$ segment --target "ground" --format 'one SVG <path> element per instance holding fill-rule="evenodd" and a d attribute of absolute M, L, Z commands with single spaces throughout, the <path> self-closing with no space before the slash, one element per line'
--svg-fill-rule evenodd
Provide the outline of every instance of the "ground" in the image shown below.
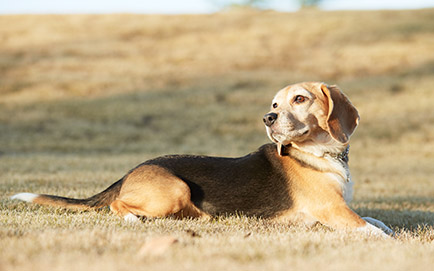
<path fill-rule="evenodd" d="M 434 9 L 409 11 L 327 12 L 309 10 L 295 13 L 280 13 L 268 11 L 230 11 L 208 15 L 162 16 L 138 15 L 76 15 L 0 16 L 0 190 L 0 270 L 132 270 L 136 269 L 223 270 L 315 270 L 428 270 L 434 261 L 434 109 L 434 53 Z M 162 154 L 192 153 L 235 157 L 249 153 L 268 141 L 261 117 L 268 111 L 274 93 L 286 85 L 300 81 L 322 81 L 340 86 L 359 110 L 362 120 L 351 141 L 350 166 L 355 186 L 355 194 L 351 207 L 359 214 L 380 219 L 397 231 L 397 238 L 388 240 L 332 231 L 320 226 L 311 230 L 243 216 L 221 217 L 211 221 L 162 219 L 146 220 L 136 225 L 127 224 L 106 210 L 79 212 L 33 205 L 9 200 L 10 195 L 20 192 L 46 193 L 74 197 L 87 197 L 104 189 L 142 161 Z M 160 236 L 172 236 L 178 241 L 158 257 L 138 253 L 144 244 Z"/>

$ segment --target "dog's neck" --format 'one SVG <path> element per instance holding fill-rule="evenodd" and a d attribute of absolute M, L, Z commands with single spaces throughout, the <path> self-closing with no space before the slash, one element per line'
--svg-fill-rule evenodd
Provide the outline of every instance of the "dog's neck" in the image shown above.
<path fill-rule="evenodd" d="M 290 144 L 288 145 L 278 145 L 278 151 L 280 156 L 289 156 L 301 162 L 306 165 L 316 169 L 320 171 L 337 173 L 343 177 L 347 181 L 349 181 L 349 171 L 348 167 L 349 155 L 349 145 L 347 145 L 343 151 L 337 153 L 331 152 L 325 152 L 320 156 L 317 155 L 308 151 L 306 151 L 294 144 Z"/>
<path fill-rule="evenodd" d="M 296 149 L 302 152 L 315 156 L 319 158 L 330 157 L 345 163 L 348 163 L 349 159 L 349 150 L 350 146 L 346 145 L 345 149 L 342 151 L 332 152 L 334 151 L 317 152 L 313 152 L 309 151 L 309 149 L 306 150 L 302 147 L 297 146 L 299 145 L 294 144 L 290 144 L 286 145 L 278 144 L 278 149 L 279 155 L 284 156 L 289 155 L 291 149 Z"/>
<path fill-rule="evenodd" d="M 350 147 L 348 144 L 347 146 L 344 151 L 343 151 L 339 153 L 332 153 L 326 152 L 325 155 L 331 157 L 347 164 L 348 164 L 349 160 L 349 151 Z"/>
<path fill-rule="evenodd" d="M 352 199 L 352 185 L 351 176 L 348 165 L 349 144 L 347 145 L 343 151 L 337 153 L 329 152 L 325 152 L 322 156 L 318 156 L 312 153 L 299 148 L 294 145 L 290 144 L 285 146 L 279 145 L 278 147 L 280 148 L 279 155 L 283 157 L 287 156 L 298 161 L 307 167 L 309 167 L 322 172 L 332 174 L 340 187 L 341 187 L 342 195 L 348 204 Z"/>

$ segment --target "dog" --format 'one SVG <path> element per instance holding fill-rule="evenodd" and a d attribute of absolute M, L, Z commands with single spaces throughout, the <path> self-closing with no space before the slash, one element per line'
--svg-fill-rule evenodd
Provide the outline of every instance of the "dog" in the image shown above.
<path fill-rule="evenodd" d="M 240 158 L 230 158 L 184 155 L 174 155 L 164 156 L 149 160 L 135 167 L 119 180 L 102 192 L 86 199 L 75 199 L 56 196 L 27 193 L 16 194 L 12 198 L 40 204 L 80 209 L 94 209 L 110 206 L 111 211 L 128 221 L 138 221 L 140 217 L 161 217 L 170 216 L 177 217 L 208 218 L 221 215 L 240 214 L 291 223 L 302 223 L 308 225 L 319 223 L 337 230 L 357 230 L 371 234 L 382 235 L 393 233 L 383 222 L 372 218 L 363 219 L 348 207 L 352 197 L 352 183 L 348 165 L 348 151 L 350 138 L 359 123 L 359 115 L 356 109 L 336 85 L 329 86 L 320 82 L 305 82 L 285 87 L 276 94 L 272 102 L 271 109 L 263 118 L 267 134 L 273 143 L 263 145 L 256 151 Z"/>

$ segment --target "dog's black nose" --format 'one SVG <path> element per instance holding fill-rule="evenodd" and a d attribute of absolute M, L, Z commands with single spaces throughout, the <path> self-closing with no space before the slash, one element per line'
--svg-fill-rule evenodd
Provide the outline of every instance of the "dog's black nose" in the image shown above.
<path fill-rule="evenodd" d="M 270 127 L 276 120 L 278 116 L 276 113 L 269 113 L 265 115 L 264 114 L 263 120 L 266 126 Z"/>

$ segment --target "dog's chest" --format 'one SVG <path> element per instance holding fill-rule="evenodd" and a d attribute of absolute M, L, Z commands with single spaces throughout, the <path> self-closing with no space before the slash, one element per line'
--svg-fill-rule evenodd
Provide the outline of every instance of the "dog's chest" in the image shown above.
<path fill-rule="evenodd" d="M 283 164 L 289 181 L 289 188 L 296 202 L 301 201 L 318 202 L 320 205 L 326 203 L 333 198 L 343 198 L 347 203 L 351 201 L 352 195 L 352 184 L 350 175 L 348 169 L 342 164 L 337 161 L 327 159 L 323 159 L 322 164 L 322 168 L 317 168 L 290 157 L 286 157 Z M 328 163 L 326 168 L 324 163 Z"/>
<path fill-rule="evenodd" d="M 336 182 L 337 185 L 341 188 L 342 194 L 343 197 L 347 204 L 351 202 L 353 194 L 353 183 L 351 177 L 351 176 L 347 163 L 343 161 L 340 159 L 329 157 L 331 158 L 327 158 L 327 159 L 330 163 L 331 168 L 334 169 L 335 173 L 329 173 L 332 180 Z"/>
<path fill-rule="evenodd" d="M 341 190 L 342 195 L 346 203 L 348 204 L 351 202 L 353 195 L 353 183 L 351 180 L 351 176 L 348 174 L 345 178 L 340 175 L 335 173 L 325 173 L 329 175 L 330 180 L 335 182 L 337 187 Z"/>

